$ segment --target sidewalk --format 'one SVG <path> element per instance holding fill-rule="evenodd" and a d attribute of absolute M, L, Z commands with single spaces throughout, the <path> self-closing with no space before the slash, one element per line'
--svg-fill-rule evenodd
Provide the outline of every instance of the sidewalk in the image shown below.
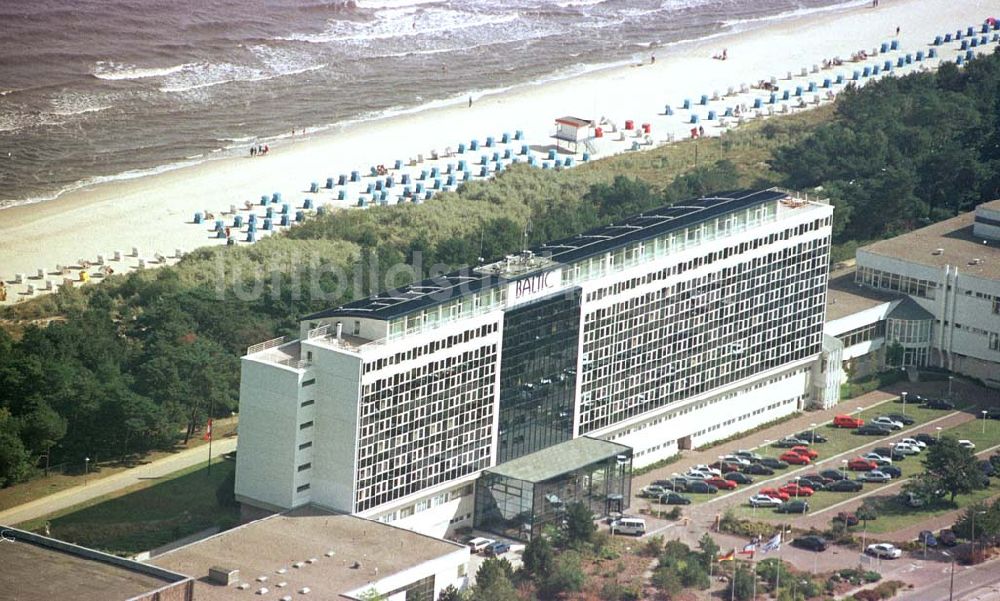
<path fill-rule="evenodd" d="M 145 480 L 162 478 L 174 472 L 202 463 L 208 463 L 208 445 L 202 445 L 104 478 L 95 478 L 84 484 L 55 493 L 12 508 L 0 513 L 0 524 L 14 525 L 48 515 L 66 508 L 121 490 Z M 237 437 L 233 436 L 212 442 L 212 458 L 219 457 L 236 449 Z"/>

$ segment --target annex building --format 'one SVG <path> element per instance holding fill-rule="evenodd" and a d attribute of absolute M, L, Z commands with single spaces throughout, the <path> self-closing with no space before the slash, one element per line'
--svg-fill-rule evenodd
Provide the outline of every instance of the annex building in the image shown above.
<path fill-rule="evenodd" d="M 976 210 L 857 250 L 855 268 L 840 271 L 831 278 L 826 333 L 836 338 L 842 347 L 843 359 L 859 375 L 876 371 L 889 363 L 908 368 L 938 367 L 977 378 L 989 386 L 1000 387 L 1000 199 L 979 205 Z M 889 347 L 896 345 L 898 357 L 886 358 Z"/>
<path fill-rule="evenodd" d="M 722 193 L 656 209 L 580 235 L 308 316 L 297 340 L 279 339 L 251 347 L 242 362 L 240 445 L 237 460 L 236 495 L 245 507 L 276 511 L 311 504 L 436 535 L 499 514 L 482 503 L 501 503 L 476 493 L 477 479 L 486 472 L 529 491 L 589 491 L 591 506 L 609 508 L 615 499 L 629 499 L 630 470 L 784 416 L 809 403 L 829 404 L 839 384 L 817 367 L 823 354 L 832 206 L 775 189 Z M 562 455 L 559 447 L 582 437 L 617 445 L 613 453 L 599 445 L 578 444 L 579 460 L 566 464 L 573 481 L 545 468 L 546 458 Z M 521 506 L 549 520 L 534 500 L 503 498 L 503 507 Z M 506 515 L 502 529 L 533 529 L 532 518 Z"/>

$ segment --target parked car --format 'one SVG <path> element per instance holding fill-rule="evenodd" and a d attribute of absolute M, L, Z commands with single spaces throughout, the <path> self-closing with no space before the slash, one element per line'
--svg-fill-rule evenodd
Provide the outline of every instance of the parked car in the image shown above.
<path fill-rule="evenodd" d="M 902 476 L 902 470 L 894 465 L 888 466 L 882 466 L 877 469 L 894 479 Z"/>
<path fill-rule="evenodd" d="M 891 429 L 881 424 L 866 424 L 856 429 L 854 432 L 859 435 L 880 436 L 886 436 L 891 434 Z"/>
<path fill-rule="evenodd" d="M 893 430 L 900 430 L 905 426 L 900 422 L 893 420 L 887 416 L 880 416 L 869 422 L 872 424 L 883 425 Z"/>
<path fill-rule="evenodd" d="M 905 426 L 907 426 L 915 424 L 915 419 L 911 417 L 901 414 L 896 413 L 892 413 L 885 416 L 893 420 L 901 423 Z"/>
<path fill-rule="evenodd" d="M 725 479 L 738 484 L 750 484 L 753 482 L 753 478 L 749 476 L 739 472 L 731 472 L 723 475 Z"/>
<path fill-rule="evenodd" d="M 648 498 L 656 498 L 671 490 L 662 486 L 651 484 L 641 489 L 638 494 L 639 497 Z"/>
<path fill-rule="evenodd" d="M 852 480 L 840 480 L 828 485 L 825 490 L 833 492 L 857 492 L 863 489 L 863 484 L 860 482 Z"/>
<path fill-rule="evenodd" d="M 849 460 L 847 467 L 848 469 L 854 471 L 868 471 L 876 469 L 877 465 L 873 461 L 860 457 Z"/>
<path fill-rule="evenodd" d="M 811 496 L 815 493 L 814 489 L 795 483 L 790 483 L 779 488 L 779 491 L 787 494 L 791 497 L 806 497 Z"/>
<path fill-rule="evenodd" d="M 874 452 L 866 453 L 862 458 L 874 463 L 878 466 L 891 465 L 893 461 L 888 457 L 886 457 Z"/>
<path fill-rule="evenodd" d="M 895 452 L 901 453 L 907 455 L 915 455 L 921 453 L 921 448 L 916 446 L 900 442 L 892 443 L 892 447 Z"/>
<path fill-rule="evenodd" d="M 903 438 L 898 442 L 907 444 L 921 449 L 922 450 L 926 448 L 927 444 L 921 441 L 914 438 Z"/>
<path fill-rule="evenodd" d="M 756 463 L 749 466 L 744 467 L 741 471 L 746 474 L 757 475 L 772 475 L 775 473 L 773 469 L 767 466 L 762 463 Z"/>
<path fill-rule="evenodd" d="M 828 439 L 819 432 L 812 430 L 808 430 L 796 434 L 795 437 L 804 440 L 808 441 L 812 444 L 819 444 L 828 442 Z"/>
<path fill-rule="evenodd" d="M 688 505 L 692 503 L 691 499 L 676 492 L 668 492 L 658 498 L 658 501 L 663 504 Z"/>
<path fill-rule="evenodd" d="M 812 535 L 800 537 L 793 539 L 791 544 L 797 547 L 818 552 L 821 552 L 827 549 L 828 545 L 827 541 L 823 537 Z"/>
<path fill-rule="evenodd" d="M 488 547 L 498 542 L 494 539 L 482 537 L 475 537 L 466 542 L 472 553 L 479 553 L 484 551 Z"/>
<path fill-rule="evenodd" d="M 919 433 L 913 436 L 916 440 L 923 443 L 928 446 L 932 446 L 938 442 L 937 438 L 927 433 Z"/>
<path fill-rule="evenodd" d="M 814 482 L 818 482 L 825 485 L 830 483 L 834 480 L 825 476 L 820 473 L 812 473 L 804 474 L 803 478 L 808 479 Z"/>
<path fill-rule="evenodd" d="M 715 487 L 718 489 L 727 490 L 731 490 L 736 489 L 738 485 L 734 482 L 720 477 L 716 477 L 705 480 L 706 483 Z"/>
<path fill-rule="evenodd" d="M 975 449 L 976 447 L 975 443 L 967 439 L 960 439 L 957 444 L 961 447 L 971 450 Z"/>
<path fill-rule="evenodd" d="M 725 461 L 717 461 L 708 466 L 719 471 L 724 474 L 725 473 L 739 470 L 747 466 L 738 463 Z"/>
<path fill-rule="evenodd" d="M 811 462 L 809 457 L 790 451 L 780 455 L 779 459 L 789 464 L 802 465 L 809 465 Z"/>
<path fill-rule="evenodd" d="M 749 459 L 738 455 L 727 455 L 722 458 L 722 462 L 734 463 L 740 465 L 748 465 L 752 462 Z"/>
<path fill-rule="evenodd" d="M 940 530 L 937 538 L 939 542 L 945 546 L 952 547 L 957 545 L 957 537 L 953 531 L 949 529 Z"/>
<path fill-rule="evenodd" d="M 889 559 L 893 559 L 901 557 L 902 553 L 900 549 L 889 543 L 877 543 L 866 546 L 865 553 L 872 556 Z"/>
<path fill-rule="evenodd" d="M 749 498 L 749 505 L 752 507 L 777 507 L 783 504 L 783 501 L 779 498 L 774 497 L 762 494 L 756 494 Z"/>
<path fill-rule="evenodd" d="M 898 461 L 905 460 L 908 456 L 907 454 L 896 450 L 892 447 L 876 447 L 871 451 L 884 457 L 888 457 L 894 461 Z"/>
<path fill-rule="evenodd" d="M 991 461 L 987 460 L 979 460 L 979 466 L 984 476 L 990 477 L 994 476 L 996 472 L 996 469 Z"/>
<path fill-rule="evenodd" d="M 904 491 L 898 495 L 897 500 L 904 505 L 911 508 L 918 508 L 924 505 L 924 500 L 914 493 L 909 491 Z"/>
<path fill-rule="evenodd" d="M 925 408 L 940 410 L 953 410 L 955 407 L 952 402 L 940 399 L 928 399 L 924 404 Z"/>
<path fill-rule="evenodd" d="M 809 506 L 807 502 L 803 500 L 795 500 L 784 503 L 775 509 L 776 512 L 781 513 L 798 513 L 803 514 L 809 511 Z"/>
<path fill-rule="evenodd" d="M 762 460 L 762 456 L 755 452 L 747 450 L 738 450 L 733 454 L 739 457 L 746 459 L 752 463 Z"/>
<path fill-rule="evenodd" d="M 810 442 L 798 438 L 793 436 L 789 436 L 779 440 L 775 442 L 772 446 L 780 448 L 789 448 L 802 445 L 808 445 Z"/>
<path fill-rule="evenodd" d="M 862 482 L 881 483 L 888 482 L 892 478 L 883 472 L 876 470 L 861 473 L 857 478 L 857 480 Z"/>
<path fill-rule="evenodd" d="M 856 418 L 848 415 L 837 415 L 833 420 L 832 424 L 834 427 L 847 428 L 857 428 L 864 425 L 864 420 L 860 418 Z"/>
<path fill-rule="evenodd" d="M 694 481 L 703 481 L 715 476 L 710 474 L 703 472 L 693 470 L 688 472 L 684 476 L 689 482 Z"/>
<path fill-rule="evenodd" d="M 804 476 L 799 478 L 798 483 L 800 486 L 810 488 L 816 491 L 824 490 L 826 485 L 821 479 L 814 480 L 810 478 Z"/>
<path fill-rule="evenodd" d="M 1000 407 L 991 407 L 986 410 L 986 418 L 991 419 L 1000 420 Z"/>
<path fill-rule="evenodd" d="M 649 484 L 652 486 L 658 486 L 667 491 L 681 491 L 684 487 L 684 479 L 676 478 L 671 480 L 663 479 L 655 480 Z"/>
<path fill-rule="evenodd" d="M 760 495 L 766 496 L 779 499 L 784 502 L 789 500 L 790 496 L 786 493 L 781 491 L 776 488 L 770 487 L 761 489 L 758 493 Z"/>
<path fill-rule="evenodd" d="M 721 476 L 721 471 L 715 468 L 703 464 L 699 464 L 691 468 L 689 471 L 696 471 L 701 472 L 715 476 Z"/>
<path fill-rule="evenodd" d="M 510 550 L 510 544 L 500 541 L 499 542 L 495 542 L 485 548 L 484 554 L 488 556 L 497 557 L 502 555 Z"/>
<path fill-rule="evenodd" d="M 924 545 L 929 548 L 935 548 L 938 546 L 938 542 L 932 532 L 928 530 L 924 530 L 919 533 L 917 538 L 918 542 Z"/>
<path fill-rule="evenodd" d="M 802 455 L 804 455 L 810 458 L 810 460 L 814 460 L 820 456 L 818 452 L 808 447 L 802 446 L 791 447 L 790 451 Z"/>
<path fill-rule="evenodd" d="M 714 494 L 718 492 L 718 488 L 703 481 L 692 481 L 688 487 L 688 492 L 700 494 Z"/>
<path fill-rule="evenodd" d="M 833 519 L 834 521 L 838 521 L 843 523 L 847 526 L 854 526 L 859 524 L 859 520 L 856 515 L 852 512 L 839 512 Z"/>
<path fill-rule="evenodd" d="M 784 469 L 788 467 L 788 463 L 779 459 L 771 457 L 766 457 L 760 461 L 760 465 L 773 469 Z"/>
<path fill-rule="evenodd" d="M 830 480 L 835 481 L 845 480 L 846 478 L 845 474 L 839 470 L 831 469 L 820 471 L 820 475 Z"/>

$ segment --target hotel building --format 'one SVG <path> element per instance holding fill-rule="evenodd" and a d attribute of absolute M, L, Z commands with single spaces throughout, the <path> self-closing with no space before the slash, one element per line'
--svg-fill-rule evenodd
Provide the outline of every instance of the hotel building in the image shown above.
<path fill-rule="evenodd" d="M 630 470 L 787 415 L 809 403 L 830 404 L 837 388 L 820 369 L 833 207 L 772 189 L 717 194 L 654 210 L 476 268 L 458 271 L 306 317 L 298 340 L 275 340 L 252 347 L 243 359 L 236 494 L 244 506 L 276 511 L 311 504 L 441 536 L 454 527 L 482 523 L 482 516 L 499 515 L 493 495 L 475 494 L 477 477 L 494 469 L 493 481 L 518 481 L 556 491 L 557 476 L 540 467 L 550 457 L 570 453 L 573 485 L 560 488 L 627 503 Z M 530 517 L 506 516 L 533 528 Z M 581 436 L 599 443 L 573 444 Z M 505 470 L 502 464 L 516 460 L 518 467 Z"/>

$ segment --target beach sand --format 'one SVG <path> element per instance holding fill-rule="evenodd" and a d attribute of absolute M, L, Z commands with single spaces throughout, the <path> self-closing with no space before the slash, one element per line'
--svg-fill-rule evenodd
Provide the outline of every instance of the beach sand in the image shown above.
<path fill-rule="evenodd" d="M 982 0 L 883 0 L 877 9 L 869 5 L 770 23 L 761 28 L 697 43 L 650 49 L 657 61 L 642 56 L 642 64 L 603 70 L 567 80 L 521 86 L 504 93 L 475 99 L 471 108 L 466 103 L 349 126 L 340 131 L 290 138 L 272 146 L 268 156 L 221 159 L 144 178 L 106 183 L 73 191 L 55 200 L 0 211 L 0 277 L 8 281 L 21 272 L 38 288 L 47 278 L 61 284 L 62 275 L 32 280 L 39 268 L 52 275 L 57 265 L 74 266 L 82 259 L 94 262 L 100 254 L 109 259 L 117 249 L 128 255 L 137 246 L 139 253 L 108 264 L 117 272 L 136 267 L 139 257 L 151 262 L 155 252 L 167 258 L 205 245 L 225 243 L 215 238 L 208 225 L 192 225 L 193 213 L 208 209 L 219 218 L 231 207 L 277 192 L 298 208 L 306 197 L 321 205 L 355 206 L 358 192 L 352 191 L 344 202 L 333 201 L 329 190 L 308 194 L 309 184 L 357 170 L 366 175 L 372 165 L 391 163 L 476 140 L 522 129 L 528 143 L 537 146 L 549 145 L 555 118 L 566 115 L 595 119 L 604 116 L 621 126 L 629 119 L 651 125 L 654 142 L 686 136 L 689 112 L 678 110 L 684 98 L 697 102 L 701 95 L 777 77 L 782 88 L 851 72 L 860 66 L 851 63 L 789 82 L 784 77 L 837 55 L 846 61 L 858 49 L 870 50 L 893 39 L 898 25 L 900 51 L 867 62 L 871 64 L 921 50 L 927 52 L 935 35 L 980 25 L 994 7 Z M 742 103 L 751 105 L 754 97 L 768 95 L 758 90 L 699 108 L 703 120 L 707 109 Z M 595 159 L 630 146 L 633 139 L 615 145 L 608 136 Z M 8 285 L 8 303 L 27 298 L 24 285 Z M 946 58 L 954 60 L 957 43 L 937 49 Z M 717 122 L 702 122 L 708 136 L 720 133 Z M 726 47 L 728 61 L 711 59 Z M 674 116 L 663 115 L 667 102 L 675 108 Z M 995 42 L 979 50 L 993 52 Z M 466 158 L 473 162 L 481 152 L 474 152 Z M 899 72 L 917 69 L 917 63 Z"/>

